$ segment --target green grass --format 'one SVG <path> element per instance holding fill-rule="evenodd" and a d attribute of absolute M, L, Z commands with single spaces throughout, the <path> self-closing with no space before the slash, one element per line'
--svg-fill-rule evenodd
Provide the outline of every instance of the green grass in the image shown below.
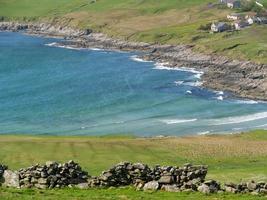
<path fill-rule="evenodd" d="M 78 200 L 82 199 L 107 200 L 152 200 L 160 200 L 164 199 L 173 200 L 225 200 L 225 199 L 232 200 L 251 200 L 266 199 L 266 197 L 260 196 L 259 197 L 250 195 L 226 194 L 220 194 L 206 195 L 199 193 L 189 193 L 185 192 L 179 193 L 157 192 L 152 193 L 148 192 L 137 191 L 132 188 L 112 189 L 98 189 L 80 190 L 74 189 L 52 190 L 46 190 L 45 192 L 41 190 L 29 190 L 31 189 L 24 190 L 0 188 L 0 196 L 1 200 L 11 200 L 15 199 L 20 200 L 34 200 L 38 199 L 45 200 Z"/>
<path fill-rule="evenodd" d="M 220 9 L 208 6 L 208 2 L 217 3 L 217 0 L 119 0 L 97 0 L 96 3 L 90 3 L 92 0 L 44 0 L 40 1 L 32 0 L 0 0 L 0 15 L 10 20 L 33 20 L 50 21 L 54 20 L 65 25 L 81 28 L 92 28 L 96 31 L 104 32 L 110 36 L 135 41 L 142 41 L 154 43 L 171 44 L 190 44 L 195 45 L 194 50 L 206 53 L 214 53 L 219 55 L 223 55 L 235 58 L 254 61 L 260 63 L 267 63 L 267 30 L 266 26 L 253 26 L 239 32 L 232 33 L 210 34 L 207 32 L 202 32 L 198 30 L 199 26 L 218 20 L 225 20 L 227 14 L 233 12 L 233 10 L 227 9 Z M 266 6 L 267 0 L 262 1 Z M 237 44 L 236 48 L 230 48 Z"/>
<path fill-rule="evenodd" d="M 130 135 L 119 135 L 95 137 L 83 136 L 29 136 L 4 135 L 0 136 L 0 158 L 1 162 L 8 165 L 10 169 L 16 170 L 23 167 L 27 167 L 36 163 L 43 163 L 48 160 L 55 160 L 60 162 L 64 162 L 71 159 L 80 163 L 82 167 L 92 175 L 98 175 L 104 170 L 121 161 L 141 162 L 149 164 L 151 166 L 158 164 L 165 165 L 175 165 L 179 166 L 185 163 L 190 162 L 194 164 L 205 164 L 209 166 L 208 179 L 216 179 L 222 183 L 231 181 L 236 182 L 246 181 L 252 179 L 258 181 L 267 181 L 267 131 L 258 130 L 248 133 L 233 135 L 189 136 L 187 137 L 158 139 L 154 138 L 136 138 Z M 45 191 L 35 190 L 21 190 L 2 188 L 0 190 L 0 199 L 86 199 L 86 197 L 93 199 L 183 199 L 257 199 L 256 197 L 243 195 L 215 195 L 207 196 L 197 193 L 167 193 L 162 192 L 152 193 L 138 192 L 131 188 L 102 190 L 92 189 L 84 191 L 76 189 L 52 190 Z"/>

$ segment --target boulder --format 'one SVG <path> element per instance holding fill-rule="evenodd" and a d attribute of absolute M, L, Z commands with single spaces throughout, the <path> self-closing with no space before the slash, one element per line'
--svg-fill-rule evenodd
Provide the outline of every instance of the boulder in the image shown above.
<path fill-rule="evenodd" d="M 163 176 L 157 181 L 161 184 L 169 184 L 173 183 L 173 179 L 174 180 L 172 176 L 168 175 L 170 176 Z"/>
<path fill-rule="evenodd" d="M 224 190 L 225 188 L 225 192 L 232 193 L 237 193 L 238 190 L 236 188 L 228 186 L 225 186 Z"/>
<path fill-rule="evenodd" d="M 81 184 L 77 184 L 76 187 L 80 189 L 88 189 L 89 187 L 88 183 L 79 183 Z"/>
<path fill-rule="evenodd" d="M 10 170 L 5 170 L 3 176 L 3 185 L 9 187 L 13 187 L 20 188 L 19 176 L 18 172 L 14 172 Z"/>
<path fill-rule="evenodd" d="M 252 191 L 257 189 L 258 187 L 257 183 L 253 182 L 255 181 L 249 181 L 251 182 L 247 182 L 247 186 L 248 190 Z"/>
<path fill-rule="evenodd" d="M 149 191 L 147 190 L 154 191 L 155 191 L 159 189 L 159 183 L 156 181 L 151 181 L 147 183 L 146 183 L 143 188 L 144 191 Z"/>
<path fill-rule="evenodd" d="M 176 185 L 164 185 L 160 188 L 163 190 L 169 192 L 180 192 L 181 191 L 179 187 Z"/>
<path fill-rule="evenodd" d="M 207 194 L 211 193 L 209 186 L 205 184 L 200 185 L 197 189 L 198 191 L 202 193 Z"/>

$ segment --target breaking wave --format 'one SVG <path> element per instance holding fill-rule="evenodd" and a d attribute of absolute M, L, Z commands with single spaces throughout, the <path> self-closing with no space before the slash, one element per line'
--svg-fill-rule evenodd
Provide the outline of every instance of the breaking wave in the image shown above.
<path fill-rule="evenodd" d="M 196 79 L 197 78 L 200 78 L 201 76 L 202 74 L 203 76 L 204 72 L 193 69 L 195 68 L 179 67 L 169 67 L 165 65 L 169 65 L 169 63 L 167 62 L 165 63 L 155 63 L 155 65 L 154 69 L 163 70 L 167 70 L 180 71 L 189 72 L 195 74 Z"/>
<path fill-rule="evenodd" d="M 203 131 L 205 132 L 200 132 L 196 134 L 198 135 L 206 135 L 210 133 L 210 131 Z"/>
<path fill-rule="evenodd" d="M 162 122 L 169 125 L 172 124 L 186 123 L 191 122 L 197 121 L 197 119 L 167 119 L 165 120 L 159 120 Z"/>
<path fill-rule="evenodd" d="M 129 58 L 132 60 L 138 62 L 152 62 L 154 61 L 149 61 L 142 59 L 136 55 L 134 55 Z"/>
<path fill-rule="evenodd" d="M 213 121 L 213 125 L 219 125 L 234 124 L 246 122 L 262 119 L 267 118 L 267 112 L 261 112 L 259 113 L 255 113 L 255 114 L 240 116 L 230 117 L 218 119 L 211 120 Z"/>
<path fill-rule="evenodd" d="M 260 102 L 253 100 L 236 100 L 235 103 L 242 104 L 257 104 Z"/>
<path fill-rule="evenodd" d="M 56 42 L 51 42 L 53 43 L 45 44 L 45 46 L 54 47 L 62 48 L 66 49 L 77 50 L 81 50 L 84 48 L 72 47 L 74 46 L 63 45 Z"/>

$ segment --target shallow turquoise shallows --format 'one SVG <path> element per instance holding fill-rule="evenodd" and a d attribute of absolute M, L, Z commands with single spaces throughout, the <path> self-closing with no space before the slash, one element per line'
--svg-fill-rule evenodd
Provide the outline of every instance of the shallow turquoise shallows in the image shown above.
<path fill-rule="evenodd" d="M 111 134 L 135 134 L 141 136 L 164 135 L 178 135 L 235 132 L 253 129 L 262 129 L 267 128 L 267 103 L 232 98 L 229 94 L 200 88 L 201 82 L 201 73 L 193 70 L 184 68 L 173 70 L 161 64 L 150 62 L 145 62 L 137 58 L 138 53 L 134 52 L 128 53 L 107 51 L 96 49 L 87 50 L 83 49 L 74 49 L 56 45 L 59 39 L 33 37 L 15 33 L 1 32 L 0 37 L 0 133 L 5 134 L 9 133 L 16 134 L 54 134 L 67 135 L 86 134 L 90 135 Z"/>

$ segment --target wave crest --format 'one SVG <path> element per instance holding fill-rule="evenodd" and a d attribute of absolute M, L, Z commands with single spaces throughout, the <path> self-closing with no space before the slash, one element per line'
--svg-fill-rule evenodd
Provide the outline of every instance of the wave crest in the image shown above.
<path fill-rule="evenodd" d="M 186 123 L 191 122 L 197 121 L 197 119 L 166 119 L 164 120 L 159 120 L 162 122 L 169 125 L 172 124 Z"/>
<path fill-rule="evenodd" d="M 242 123 L 246 122 L 253 121 L 261 119 L 267 118 L 267 112 L 259 112 L 261 113 L 257 113 L 249 115 L 240 116 L 230 117 L 218 119 L 214 119 L 213 121 L 213 125 L 220 125 L 233 124 Z"/>

